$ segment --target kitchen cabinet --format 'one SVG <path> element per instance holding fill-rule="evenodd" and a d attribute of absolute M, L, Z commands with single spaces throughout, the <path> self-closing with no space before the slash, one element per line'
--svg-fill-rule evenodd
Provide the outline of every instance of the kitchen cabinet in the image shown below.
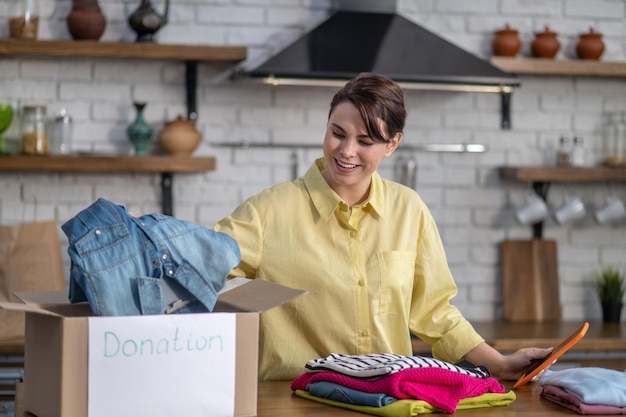
<path fill-rule="evenodd" d="M 246 47 L 230 46 L 183 45 L 147 43 L 120 43 L 83 40 L 77 41 L 60 41 L 52 40 L 30 41 L 10 39 L 1 39 L 0 44 L 0 59 L 4 57 L 31 57 L 55 59 L 72 58 L 101 59 L 125 59 L 181 61 L 185 63 L 186 71 L 185 87 L 186 91 L 187 117 L 191 120 L 197 120 L 197 69 L 199 62 L 233 64 L 244 60 L 247 55 Z M 164 214 L 172 214 L 172 192 L 173 172 L 195 172 L 215 169 L 215 162 L 213 158 L 189 158 L 162 156 L 130 157 L 116 156 L 82 156 L 47 156 L 43 157 L 21 156 L 0 157 L 0 171 L 61 171 L 84 172 L 157 172 L 161 174 L 162 208 Z"/>
<path fill-rule="evenodd" d="M 547 75 L 570 76 L 622 77 L 626 77 L 626 62 L 608 62 L 589 60 L 576 60 L 533 58 L 493 57 L 490 62 L 500 69 L 510 73 L 528 75 Z"/>
<path fill-rule="evenodd" d="M 626 183 L 626 167 L 557 167 L 535 166 L 516 167 L 512 166 L 499 167 L 499 174 L 502 179 L 506 180 L 531 183 L 534 190 L 545 200 L 550 184 L 555 182 L 562 183 L 574 183 L 621 182 Z M 533 225 L 533 236 L 536 238 L 541 238 L 543 234 L 543 222 Z"/>

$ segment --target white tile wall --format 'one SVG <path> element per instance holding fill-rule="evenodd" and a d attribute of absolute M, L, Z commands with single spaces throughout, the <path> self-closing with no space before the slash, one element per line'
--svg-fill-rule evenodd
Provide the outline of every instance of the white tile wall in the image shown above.
<path fill-rule="evenodd" d="M 507 238 L 530 238 L 531 230 L 516 223 L 513 213 L 529 191 L 528 185 L 502 182 L 495 171 L 500 164 L 551 164 L 558 135 L 578 133 L 584 137 L 590 165 L 599 161 L 601 149 L 601 117 L 603 112 L 626 110 L 626 79 L 524 76 L 521 87 L 514 93 L 512 107 L 513 130 L 500 130 L 499 96 L 483 94 L 428 92 L 407 92 L 408 120 L 405 135 L 407 144 L 472 142 L 486 144 L 490 151 L 479 155 L 415 153 L 419 165 L 417 190 L 430 206 L 438 223 L 460 291 L 455 301 L 470 319 L 489 319 L 501 316 L 498 243 Z M 209 173 L 178 175 L 174 179 L 175 215 L 209 226 L 233 209 L 238 202 L 267 186 L 292 178 L 291 149 L 235 149 L 211 146 L 219 142 L 289 142 L 307 144 L 321 143 L 329 100 L 335 90 L 327 88 L 297 88 L 273 89 L 236 82 L 215 83 L 226 75 L 223 67 L 201 64 L 199 74 L 199 125 L 203 133 L 203 143 L 196 154 L 217 156 L 217 170 Z M 74 119 L 76 149 L 84 151 L 130 153 L 124 130 L 134 117 L 133 100 L 147 100 L 146 119 L 158 130 L 165 121 L 184 113 L 184 66 L 179 63 L 106 60 L 59 60 L 6 58 L 0 59 L 0 99 L 14 102 L 47 104 L 51 116 L 65 106 Z M 398 0 L 399 13 L 484 58 L 489 58 L 492 33 L 508 23 L 520 31 L 524 44 L 521 55 L 528 55 L 533 33 L 547 26 L 559 33 L 562 47 L 557 59 L 572 59 L 577 35 L 593 27 L 605 34 L 605 61 L 626 61 L 626 2 L 622 0 Z M 157 36 L 160 43 L 242 45 L 249 48 L 247 67 L 255 66 L 325 18 L 333 4 L 332 0 L 179 0 L 172 2 L 169 23 Z M 100 196 L 117 201 L 136 213 L 159 210 L 159 176 L 140 174 L 73 174 L 1 173 L 0 178 L 0 222 L 55 218 L 61 223 Z M 547 221 L 545 237 L 557 240 L 563 314 L 565 319 L 600 318 L 600 308 L 592 288 L 593 272 L 604 262 L 626 267 L 626 222 L 598 227 L 590 216 L 577 225 L 560 226 L 551 220 Z M 39 39 L 70 39 L 64 20 L 72 5 L 69 0 L 43 1 Z M 134 33 L 127 27 L 124 3 L 133 9 L 140 1 L 99 0 L 108 22 L 102 41 L 134 40 Z M 592 209 L 601 204 L 608 189 L 603 185 L 554 185 L 550 189 L 549 206 L 559 205 L 566 192 L 581 195 Z M 304 148 L 296 151 L 300 175 L 319 152 Z M 0 1 L 0 37 L 6 37 L 9 0 Z M 388 160 L 381 168 L 382 175 L 393 178 L 393 160 Z M 626 199 L 626 184 L 612 184 L 612 192 Z"/>

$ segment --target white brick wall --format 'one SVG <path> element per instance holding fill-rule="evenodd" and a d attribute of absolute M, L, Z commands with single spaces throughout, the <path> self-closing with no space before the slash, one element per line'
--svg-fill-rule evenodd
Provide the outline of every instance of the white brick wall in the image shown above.
<path fill-rule="evenodd" d="M 528 184 L 504 183 L 497 176 L 498 165 L 552 163 L 558 135 L 577 133 L 585 137 L 589 164 L 599 161 L 601 149 L 601 117 L 603 112 L 626 110 L 626 78 L 523 76 L 512 101 L 512 131 L 500 130 L 499 96 L 484 94 L 430 92 L 406 92 L 409 116 L 404 139 L 407 144 L 476 142 L 489 146 L 487 154 L 413 154 L 418 162 L 417 189 L 431 208 L 438 224 L 460 292 L 455 301 L 470 319 L 501 318 L 499 271 L 499 242 L 507 238 L 530 238 L 530 228 L 518 225 L 513 214 L 529 192 Z M 175 215 L 211 226 L 246 197 L 292 176 L 292 149 L 220 148 L 211 144 L 223 142 L 287 142 L 311 145 L 321 143 L 332 88 L 293 88 L 275 89 L 238 82 L 215 83 L 226 75 L 224 66 L 202 64 L 199 68 L 198 111 L 204 141 L 196 154 L 216 156 L 217 170 L 209 173 L 177 175 L 174 179 Z M 0 99 L 14 102 L 47 104 L 51 117 L 65 106 L 74 119 L 76 150 L 127 153 L 131 150 L 124 130 L 134 117 L 133 100 L 147 100 L 146 118 L 158 132 L 164 121 L 185 113 L 184 66 L 180 63 L 108 60 L 4 58 L 0 60 Z M 521 55 L 528 55 L 533 33 L 547 26 L 558 33 L 562 46 L 557 59 L 572 58 L 577 37 L 592 26 L 603 33 L 607 48 L 604 61 L 626 61 L 626 2 L 622 0 L 397 0 L 399 13 L 484 58 L 489 58 L 492 34 L 507 23 L 519 30 L 524 43 Z M 247 46 L 249 54 L 247 68 L 258 64 L 328 16 L 332 0 L 180 0 L 172 3 L 169 23 L 158 35 L 158 42 Z M 0 178 L 0 221 L 4 223 L 53 218 L 62 223 L 99 196 L 110 198 L 139 213 L 159 210 L 160 176 L 147 174 L 1 173 Z M 553 220 L 547 221 L 545 237 L 558 241 L 562 310 L 565 319 L 600 318 L 600 309 L 592 287 L 593 272 L 604 262 L 626 267 L 626 222 L 599 227 L 590 216 L 576 225 L 560 226 Z M 42 1 L 40 39 L 70 39 L 64 19 L 71 7 L 70 0 Z M 99 0 L 108 22 L 102 41 L 135 40 L 127 24 L 123 3 L 116 0 Z M 601 205 L 608 189 L 602 184 L 551 185 L 549 206 L 556 207 L 567 192 L 581 196 L 591 209 Z M 319 151 L 303 148 L 295 151 L 301 175 Z M 0 2 L 0 37 L 7 37 L 8 1 Z M 394 157 L 381 166 L 382 175 L 393 178 Z M 626 184 L 612 184 L 612 192 L 626 199 Z"/>

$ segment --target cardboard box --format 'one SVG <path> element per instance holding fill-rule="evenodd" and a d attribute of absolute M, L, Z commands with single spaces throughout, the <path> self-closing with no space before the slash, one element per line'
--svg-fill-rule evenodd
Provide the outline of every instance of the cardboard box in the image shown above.
<path fill-rule="evenodd" d="M 39 417 L 119 417 L 132 415 L 169 416 L 175 415 L 198 416 L 255 416 L 257 408 L 258 364 L 258 326 L 260 313 L 305 293 L 262 280 L 247 280 L 242 284 L 235 279 L 220 294 L 213 313 L 144 316 L 94 317 L 87 303 L 69 304 L 66 292 L 60 291 L 15 294 L 25 303 L 0 303 L 5 308 L 14 308 L 26 311 L 26 331 L 23 409 Z"/>

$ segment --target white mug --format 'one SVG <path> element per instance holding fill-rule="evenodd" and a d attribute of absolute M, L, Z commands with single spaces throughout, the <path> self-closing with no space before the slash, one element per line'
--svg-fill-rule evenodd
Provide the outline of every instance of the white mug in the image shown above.
<path fill-rule="evenodd" d="M 543 198 L 536 194 L 531 194 L 527 199 L 525 204 L 516 211 L 516 217 L 519 222 L 524 225 L 533 224 L 543 221 L 548 215 L 549 210 L 547 205 Z"/>
<path fill-rule="evenodd" d="M 583 218 L 586 214 L 586 209 L 584 204 L 580 198 L 576 197 L 568 197 L 562 205 L 554 212 L 554 216 L 558 222 L 558 223 L 562 224 L 574 221 Z"/>
<path fill-rule="evenodd" d="M 595 213 L 595 217 L 598 223 L 603 224 L 621 219 L 622 218 L 626 217 L 626 208 L 623 201 L 620 198 L 613 196 L 607 198 L 604 206 L 598 209 Z"/>

